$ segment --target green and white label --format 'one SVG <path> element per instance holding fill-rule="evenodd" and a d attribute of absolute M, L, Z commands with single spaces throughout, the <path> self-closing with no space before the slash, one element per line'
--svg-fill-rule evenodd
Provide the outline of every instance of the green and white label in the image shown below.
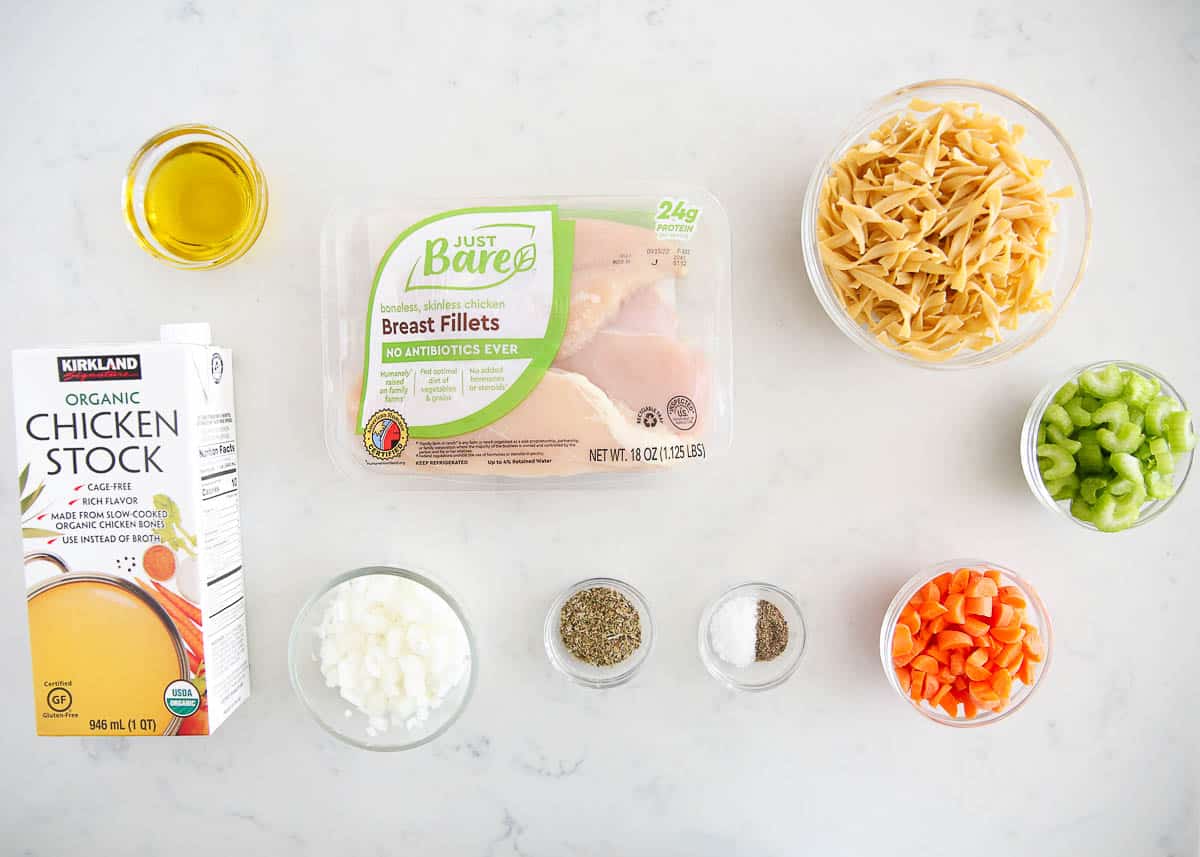
<path fill-rule="evenodd" d="M 566 325 L 573 251 L 574 222 L 560 219 L 555 205 L 464 209 L 437 214 L 406 229 L 392 243 L 378 265 L 368 306 L 362 396 L 357 420 L 360 432 L 373 414 L 386 409 L 402 415 L 411 438 L 448 438 L 489 425 L 517 406 L 540 381 L 558 351 Z"/>
<path fill-rule="evenodd" d="M 171 682 L 164 691 L 164 702 L 168 710 L 174 715 L 181 717 L 186 717 L 192 715 L 199 709 L 201 701 L 200 693 L 191 682 L 182 679 Z"/>

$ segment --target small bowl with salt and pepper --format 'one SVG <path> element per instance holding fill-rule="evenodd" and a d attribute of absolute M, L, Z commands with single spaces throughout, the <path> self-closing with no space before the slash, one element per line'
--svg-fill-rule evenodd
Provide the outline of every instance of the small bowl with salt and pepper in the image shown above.
<path fill-rule="evenodd" d="M 637 589 L 625 582 L 609 578 L 589 578 L 568 587 L 551 605 L 544 624 L 544 645 L 551 664 L 566 677 L 580 685 L 599 689 L 613 687 L 629 681 L 643 665 L 653 646 L 654 629 L 648 602 Z"/>
<path fill-rule="evenodd" d="M 806 630 L 799 605 L 790 593 L 774 585 L 758 582 L 736 585 L 722 593 L 707 606 L 700 619 L 698 637 L 700 657 L 709 673 L 730 688 L 743 691 L 762 691 L 781 685 L 794 673 L 805 650 Z"/>

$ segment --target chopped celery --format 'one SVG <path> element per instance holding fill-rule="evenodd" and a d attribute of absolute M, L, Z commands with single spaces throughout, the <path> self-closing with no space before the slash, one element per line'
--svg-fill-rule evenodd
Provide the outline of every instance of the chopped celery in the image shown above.
<path fill-rule="evenodd" d="M 1144 440 L 1144 435 L 1138 427 L 1127 422 L 1120 425 L 1116 431 L 1107 428 L 1099 429 L 1097 433 L 1097 439 L 1101 447 L 1111 452 L 1124 452 L 1131 453 L 1135 452 Z"/>
<path fill-rule="evenodd" d="M 1072 473 L 1065 477 L 1055 480 L 1050 480 L 1046 482 L 1046 487 L 1053 499 L 1057 501 L 1073 499 L 1078 493 L 1080 486 L 1080 480 L 1076 474 Z"/>
<path fill-rule="evenodd" d="M 1095 411 L 1101 404 L 1100 400 L 1090 396 L 1079 395 L 1080 405 L 1089 412 L 1089 413 Z"/>
<path fill-rule="evenodd" d="M 1092 424 L 1092 417 L 1090 411 L 1084 407 L 1083 403 L 1080 397 L 1075 397 L 1062 406 L 1067 413 L 1076 427 L 1086 427 Z"/>
<path fill-rule="evenodd" d="M 1121 497 L 1130 494 L 1139 484 L 1120 476 L 1116 476 L 1109 480 L 1107 487 L 1107 493 L 1115 497 Z"/>
<path fill-rule="evenodd" d="M 1147 495 L 1144 488 L 1137 487 L 1118 501 L 1112 494 L 1103 495 L 1092 508 L 1089 521 L 1103 532 L 1114 532 L 1128 528 L 1136 521 Z"/>
<path fill-rule="evenodd" d="M 1167 396 L 1159 396 L 1146 407 L 1145 430 L 1154 435 L 1163 435 L 1165 418 L 1171 413 L 1181 409 L 1179 403 Z"/>
<path fill-rule="evenodd" d="M 1166 439 L 1158 437 L 1151 440 L 1148 445 L 1154 464 L 1154 472 L 1164 476 L 1174 473 L 1174 456 Z"/>
<path fill-rule="evenodd" d="M 1044 423 L 1039 425 L 1036 436 L 1037 443 L 1042 444 L 1047 442 L 1047 427 Z"/>
<path fill-rule="evenodd" d="M 1100 493 L 1107 489 L 1108 482 L 1104 477 L 1088 476 L 1081 480 L 1078 496 L 1089 504 L 1097 503 Z"/>
<path fill-rule="evenodd" d="M 1122 401 L 1112 401 L 1105 404 L 1092 413 L 1091 418 L 1094 425 L 1106 424 L 1114 430 L 1124 423 L 1129 422 L 1129 412 L 1127 404 Z"/>
<path fill-rule="evenodd" d="M 1061 405 L 1065 405 L 1069 401 L 1076 397 L 1078 389 L 1078 384 L 1073 380 L 1066 383 L 1058 390 L 1053 398 L 1054 403 Z"/>
<path fill-rule="evenodd" d="M 1190 419 L 1190 413 L 1186 411 L 1176 411 L 1169 414 L 1164 421 L 1164 433 L 1172 451 L 1178 453 L 1188 452 L 1194 448 L 1196 441 L 1196 436 L 1191 426 Z"/>
<path fill-rule="evenodd" d="M 1147 477 L 1147 491 L 1150 498 L 1157 500 L 1163 500 L 1167 499 L 1173 495 L 1175 491 L 1174 481 L 1172 477 L 1152 470 Z"/>
<path fill-rule="evenodd" d="M 1102 473 L 1107 469 L 1108 465 L 1104 452 L 1098 443 L 1088 443 L 1084 442 L 1077 454 L 1078 467 L 1082 473 Z"/>
<path fill-rule="evenodd" d="M 1088 394 L 1101 399 L 1113 399 L 1120 395 L 1125 383 L 1119 367 L 1114 364 L 1110 364 L 1098 372 L 1091 370 L 1081 373 L 1078 380 L 1079 387 Z"/>
<path fill-rule="evenodd" d="M 1144 422 L 1145 416 L 1144 412 L 1139 408 L 1131 406 L 1128 410 L 1128 421 L 1140 429 L 1144 429 Z"/>
<path fill-rule="evenodd" d="M 1056 403 L 1051 403 L 1046 409 L 1042 416 L 1042 424 L 1057 426 L 1065 435 L 1071 433 L 1074 429 L 1074 424 L 1071 418 L 1065 409 L 1060 405 Z"/>
<path fill-rule="evenodd" d="M 1117 452 L 1110 457 L 1110 464 L 1119 476 L 1134 484 L 1140 485 L 1144 484 L 1143 476 L 1138 459 L 1129 453 Z"/>
<path fill-rule="evenodd" d="M 1131 407 L 1144 408 L 1148 405 L 1157 392 L 1155 383 L 1141 374 L 1128 371 L 1125 375 L 1124 392 L 1124 399 Z"/>
<path fill-rule="evenodd" d="M 1073 455 L 1079 451 L 1082 445 L 1080 442 L 1072 439 L 1055 425 L 1048 425 L 1046 428 L 1046 437 L 1049 442 L 1061 447 L 1065 449 Z"/>
<path fill-rule="evenodd" d="M 1081 498 L 1075 498 L 1071 503 L 1070 508 L 1070 512 L 1073 517 L 1081 521 L 1090 522 L 1094 519 L 1094 510 L 1095 504 L 1087 502 Z"/>
<path fill-rule="evenodd" d="M 1076 467 L 1075 459 L 1070 452 L 1053 444 L 1042 444 L 1037 447 L 1036 453 L 1039 459 L 1039 466 L 1044 481 L 1048 482 L 1061 479 L 1075 471 Z M 1045 460 L 1049 463 L 1043 467 L 1041 459 Z"/>

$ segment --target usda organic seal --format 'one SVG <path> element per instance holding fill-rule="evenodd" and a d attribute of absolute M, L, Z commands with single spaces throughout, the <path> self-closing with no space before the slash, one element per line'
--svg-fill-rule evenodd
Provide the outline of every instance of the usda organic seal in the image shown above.
<path fill-rule="evenodd" d="M 181 717 L 186 717 L 192 715 L 199 709 L 201 702 L 200 694 L 196 687 L 189 681 L 180 679 L 172 682 L 166 687 L 164 694 L 164 702 L 168 710 L 174 715 Z"/>

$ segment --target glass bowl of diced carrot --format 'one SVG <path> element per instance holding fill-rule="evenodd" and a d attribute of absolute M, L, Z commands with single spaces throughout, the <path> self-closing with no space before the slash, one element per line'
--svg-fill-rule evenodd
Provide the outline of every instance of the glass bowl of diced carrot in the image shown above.
<path fill-rule="evenodd" d="M 1052 650 L 1052 628 L 1047 608 L 1033 586 L 1012 570 L 998 564 L 978 559 L 955 559 L 914 575 L 898 592 L 885 614 L 880 637 L 880 657 L 890 685 L 912 708 L 933 721 L 953 727 L 971 727 L 997 722 L 1013 714 L 1028 701 L 1046 674 Z"/>

